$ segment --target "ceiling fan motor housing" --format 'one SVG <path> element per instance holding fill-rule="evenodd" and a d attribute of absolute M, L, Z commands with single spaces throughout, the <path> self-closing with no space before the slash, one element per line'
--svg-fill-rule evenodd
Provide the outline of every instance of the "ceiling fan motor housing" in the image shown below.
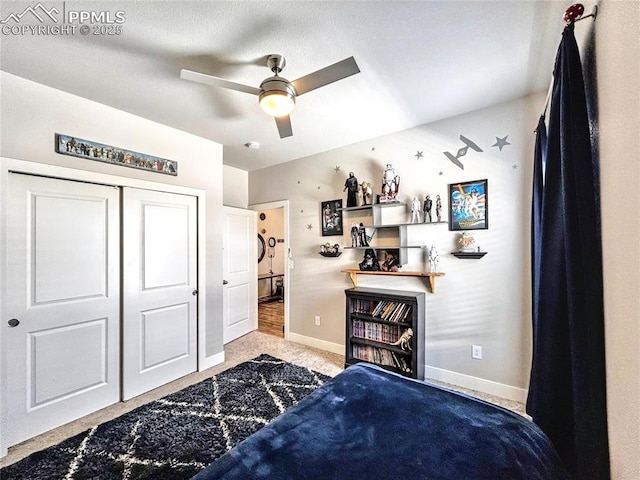
<path fill-rule="evenodd" d="M 270 93 L 277 92 L 281 92 L 289 96 L 295 101 L 295 97 L 297 93 L 291 82 L 284 78 L 276 75 L 265 79 L 260 85 L 261 92 L 260 99 L 265 95 Z"/>
<path fill-rule="evenodd" d="M 277 54 L 272 54 L 267 56 L 266 63 L 267 67 L 276 75 L 282 71 L 286 65 L 286 60 L 284 56 Z"/>

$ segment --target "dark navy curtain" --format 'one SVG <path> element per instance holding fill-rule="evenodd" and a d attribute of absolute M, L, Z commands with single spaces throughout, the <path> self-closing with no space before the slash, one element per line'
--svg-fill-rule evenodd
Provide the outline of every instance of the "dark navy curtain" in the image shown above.
<path fill-rule="evenodd" d="M 541 230 L 543 182 L 544 169 L 546 164 L 546 152 L 547 138 L 545 120 L 545 116 L 543 113 L 540 117 L 536 131 L 536 140 L 534 154 L 533 185 L 532 210 L 531 248 L 532 298 L 538 298 L 540 271 L 541 245 Z M 532 318 L 537 319 L 537 303 L 532 301 Z M 536 329 L 534 329 L 534 345 L 537 345 L 536 336 Z"/>
<path fill-rule="evenodd" d="M 526 410 L 551 439 L 574 479 L 602 480 L 610 478 L 607 434 L 602 263 L 597 158 L 593 157 L 582 67 L 572 24 L 565 28 L 556 59 L 546 142 L 544 136 L 544 117 L 540 118 L 535 156 L 532 215 L 532 263 L 533 359 Z"/>

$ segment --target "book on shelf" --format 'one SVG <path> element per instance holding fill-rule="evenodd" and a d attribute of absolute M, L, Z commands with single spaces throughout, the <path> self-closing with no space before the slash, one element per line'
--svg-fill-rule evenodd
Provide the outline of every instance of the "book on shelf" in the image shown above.
<path fill-rule="evenodd" d="M 411 372 L 411 368 L 407 363 L 403 355 L 397 353 L 386 349 L 365 345 L 352 345 L 352 355 L 354 359 L 365 361 L 376 364 L 386 366 L 397 368 L 403 372 L 407 373 Z"/>
<path fill-rule="evenodd" d="M 395 364 L 395 366 L 404 372 L 410 372 L 411 370 L 403 356 L 399 355 L 398 356 L 395 352 L 391 352 L 391 355 Z"/>
<path fill-rule="evenodd" d="M 352 334 L 354 337 L 381 342 L 382 343 L 391 344 L 397 341 L 401 334 L 401 328 L 397 326 L 376 323 L 358 319 L 354 319 L 352 323 Z"/>
<path fill-rule="evenodd" d="M 386 321 L 397 322 L 401 322 L 407 319 L 411 314 L 411 305 L 405 303 L 401 303 L 386 301 L 380 301 L 376 307 L 372 310 L 371 315 Z"/>

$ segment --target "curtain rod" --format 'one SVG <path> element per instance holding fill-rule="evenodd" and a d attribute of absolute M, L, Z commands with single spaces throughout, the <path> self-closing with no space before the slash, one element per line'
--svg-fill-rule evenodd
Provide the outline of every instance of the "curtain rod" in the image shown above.
<path fill-rule="evenodd" d="M 567 26 L 579 21 L 584 20 L 591 17 L 596 20 L 598 10 L 597 5 L 594 5 L 592 13 L 582 16 L 584 12 L 584 7 L 581 3 L 576 3 L 567 8 L 563 17 L 564 22 Z M 544 110 L 543 114 L 546 116 L 547 111 L 553 88 L 553 73 L 548 90 L 544 106 Z M 533 131 L 536 133 L 537 129 Z"/>

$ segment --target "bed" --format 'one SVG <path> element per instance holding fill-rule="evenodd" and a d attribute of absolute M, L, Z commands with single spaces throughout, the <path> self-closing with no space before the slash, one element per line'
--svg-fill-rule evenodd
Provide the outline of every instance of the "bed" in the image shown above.
<path fill-rule="evenodd" d="M 537 479 L 560 480 L 569 478 L 549 440 L 533 422 L 512 412 L 469 396 L 416 380 L 406 378 L 372 365 L 361 363 L 346 369 L 263 428 L 247 438 L 195 476 L 192 480 L 309 479 L 424 479 L 461 480 L 478 479 L 533 480 Z"/>

